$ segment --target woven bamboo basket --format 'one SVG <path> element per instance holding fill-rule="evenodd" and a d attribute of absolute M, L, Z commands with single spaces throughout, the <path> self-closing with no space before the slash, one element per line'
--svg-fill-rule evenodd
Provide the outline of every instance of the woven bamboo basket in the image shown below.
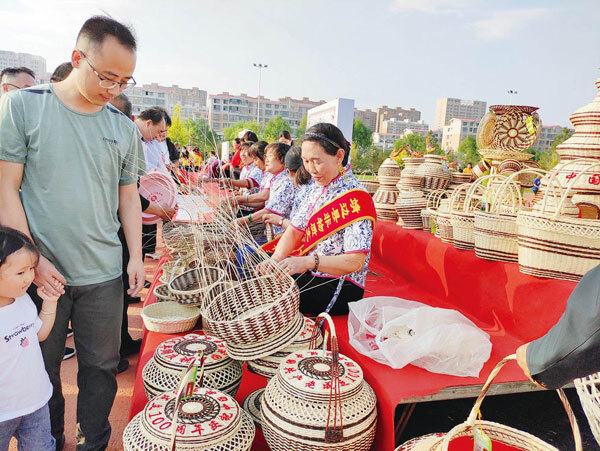
<path fill-rule="evenodd" d="M 429 154 L 425 156 L 425 162 L 419 166 L 419 167 L 416 171 L 416 175 L 422 177 L 422 187 L 426 190 L 433 190 L 446 189 L 450 183 L 451 175 L 448 171 L 444 170 L 442 162 L 446 158 L 439 155 Z"/>
<path fill-rule="evenodd" d="M 174 390 L 178 387 L 182 372 L 189 364 L 200 349 L 204 353 L 204 375 L 203 386 L 224 392 L 233 396 L 237 393 L 242 377 L 242 364 L 238 361 L 232 359 L 228 356 L 223 342 L 217 338 L 209 336 L 201 332 L 195 332 L 184 336 L 172 338 L 161 343 L 156 349 L 153 356 L 143 368 L 142 375 L 146 397 L 150 399 L 167 391 Z"/>
<path fill-rule="evenodd" d="M 446 434 L 431 434 L 411 440 L 398 447 L 395 451 L 447 451 L 452 441 L 462 437 L 472 437 L 475 430 L 480 429 L 492 440 L 492 444 L 502 444 L 526 451 L 559 451 L 555 447 L 528 433 L 515 428 L 496 423 L 477 419 L 483 401 L 493 381 L 502 367 L 508 362 L 516 359 L 515 355 L 511 355 L 500 361 L 492 371 L 466 421 L 458 425 Z M 563 390 L 557 390 L 559 396 L 567 413 L 572 428 L 576 451 L 582 451 L 582 443 L 579 428 L 574 414 Z M 472 449 L 474 445 L 470 444 L 466 449 Z"/>
<path fill-rule="evenodd" d="M 323 338 L 319 328 L 317 328 L 313 319 L 306 317 L 303 320 L 303 327 L 301 333 L 297 335 L 292 343 L 280 351 L 278 351 L 273 354 L 260 359 L 250 360 L 246 361 L 248 370 L 252 372 L 260 375 L 269 379 L 276 374 L 280 363 L 290 354 L 294 352 L 309 349 L 310 343 L 313 333 L 317 333 L 316 346 L 319 347 L 323 342 Z"/>
<path fill-rule="evenodd" d="M 200 310 L 196 307 L 183 305 L 172 301 L 163 301 L 165 302 L 154 303 L 143 308 L 140 313 L 146 329 L 154 332 L 169 333 L 178 333 L 187 331 L 194 328 L 200 315 Z"/>
<path fill-rule="evenodd" d="M 193 360 L 185 370 L 178 389 L 166 392 L 151 399 L 142 412 L 138 413 L 125 428 L 123 434 L 123 450 L 128 451 L 141 451 L 145 450 L 160 451 L 187 450 L 223 451 L 245 451 L 250 449 L 255 435 L 255 427 L 252 420 L 231 395 L 210 388 L 197 386 L 190 391 L 191 374 L 194 370 L 194 364 L 197 360 Z M 200 363 L 198 380 L 202 381 L 204 367 Z M 202 362 L 202 354 L 198 359 Z"/>
<path fill-rule="evenodd" d="M 449 199 L 442 199 L 436 213 L 436 230 L 439 234 L 441 241 L 447 243 L 452 244 L 453 236 L 452 224 L 450 218 L 451 218 L 449 208 Z"/>
<path fill-rule="evenodd" d="M 226 279 L 226 275 L 224 271 L 218 268 L 212 267 L 202 267 L 189 270 L 172 279 L 168 286 L 176 301 L 182 304 L 201 307 L 210 300 L 207 295 L 214 286 Z"/>
<path fill-rule="evenodd" d="M 450 220 L 452 227 L 452 242 L 455 248 L 462 250 L 472 250 L 474 247 L 474 238 L 473 234 L 474 226 L 474 215 L 477 209 L 481 207 L 481 201 L 484 197 L 485 193 L 485 189 L 482 182 L 488 179 L 486 176 L 478 179 L 473 183 L 468 183 L 461 185 L 454 190 L 450 198 Z"/>
<path fill-rule="evenodd" d="M 300 351 L 289 355 L 280 366 L 276 376 L 269 381 L 261 400 L 261 413 L 264 433 L 267 443 L 272 450 L 349 451 L 369 450 L 374 438 L 377 418 L 376 397 L 371 387 L 364 381 L 362 371 L 357 363 L 339 353 L 333 322 L 328 314 L 320 314 L 317 320 L 322 317 L 327 319 L 331 333 L 331 351 L 319 350 Z"/>
<path fill-rule="evenodd" d="M 375 205 L 378 220 L 391 221 L 397 221 L 398 218 L 395 206 L 399 193 L 397 189 L 393 186 L 381 185 L 373 197 L 373 201 Z"/>
<path fill-rule="evenodd" d="M 518 245 L 516 220 L 518 211 L 524 209 L 520 186 L 519 182 L 526 176 L 531 174 L 543 176 L 547 171 L 539 169 L 524 169 L 508 177 L 495 192 L 488 210 L 475 212 L 475 223 L 474 234 L 475 252 L 477 256 L 484 259 L 496 261 L 518 262 Z"/>
<path fill-rule="evenodd" d="M 574 379 L 574 384 L 587 419 L 594 436 L 600 446 L 600 373 L 595 373 L 591 375 L 583 378 Z"/>
<path fill-rule="evenodd" d="M 168 285 L 164 285 L 159 285 L 154 288 L 153 292 L 157 302 L 172 301 L 176 300 L 170 291 L 169 292 Z"/>
<path fill-rule="evenodd" d="M 573 186 L 584 173 L 584 171 L 572 179 L 568 187 L 562 191 L 559 183 L 556 179 L 556 173 L 553 173 L 548 184 L 550 188 L 557 186 L 562 194 L 554 212 L 549 211 L 549 198 L 557 199 L 557 196 L 551 196 L 551 190 L 546 191 L 541 205 L 534 205 L 534 210 L 530 212 L 520 211 L 517 217 L 519 256 L 519 269 L 523 273 L 541 277 L 579 281 L 584 274 L 597 265 L 600 261 L 600 220 L 580 218 L 562 215 L 563 209 L 572 195 L 571 191 Z M 593 166 L 600 169 L 600 162 L 596 162 Z"/>
<path fill-rule="evenodd" d="M 437 230 L 437 217 L 436 212 L 440 202 L 443 197 L 447 195 L 446 191 L 442 190 L 435 190 L 427 193 L 427 199 L 426 208 L 421 211 L 422 225 L 424 231 L 432 233 L 435 227 L 435 236 L 439 237 Z"/>
<path fill-rule="evenodd" d="M 215 297 L 204 310 L 204 322 L 207 332 L 220 338 L 225 341 L 228 353 L 233 359 L 250 360 L 269 355 L 289 345 L 301 330 L 303 325 L 302 316 L 299 312 L 299 289 L 294 280 L 288 276 L 279 279 L 275 274 L 247 280 Z"/>
<path fill-rule="evenodd" d="M 250 393 L 245 399 L 243 403 L 243 408 L 246 412 L 252 419 L 257 426 L 262 427 L 262 418 L 260 412 L 260 405 L 262 401 L 262 397 L 265 389 L 261 388 Z"/>
<path fill-rule="evenodd" d="M 360 182 L 371 196 L 373 196 L 379 187 L 379 182 L 374 180 L 359 180 Z"/>
<path fill-rule="evenodd" d="M 423 225 L 422 221 L 421 212 L 426 206 L 427 201 L 422 191 L 406 191 L 400 193 L 397 199 L 395 206 L 399 219 L 397 224 L 408 229 L 422 229 Z"/>
<path fill-rule="evenodd" d="M 403 161 L 405 166 L 401 173 L 400 178 L 396 186 L 401 191 L 420 190 L 422 182 L 422 176 L 416 174 L 416 172 L 419 167 L 425 160 L 424 158 L 404 158 Z"/>
<path fill-rule="evenodd" d="M 401 176 L 401 170 L 398 164 L 395 160 L 391 158 L 387 158 L 381 165 L 378 171 L 377 179 L 381 186 L 388 186 L 395 187 Z"/>

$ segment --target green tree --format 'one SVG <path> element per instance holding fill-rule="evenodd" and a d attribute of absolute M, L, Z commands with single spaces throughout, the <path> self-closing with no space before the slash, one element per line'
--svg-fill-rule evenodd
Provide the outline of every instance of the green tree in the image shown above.
<path fill-rule="evenodd" d="M 425 138 L 415 133 L 411 133 L 404 136 L 395 141 L 394 146 L 394 150 L 398 149 L 405 148 L 409 145 L 412 150 L 420 153 L 424 155 L 426 148 L 426 143 Z"/>
<path fill-rule="evenodd" d="M 533 148 L 529 148 L 524 151 L 524 152 L 533 155 L 533 156 L 532 160 L 538 163 L 542 155 L 543 151 Z"/>
<path fill-rule="evenodd" d="M 171 117 L 172 124 L 168 131 L 167 135 L 172 141 L 180 144 L 180 146 L 184 146 L 189 145 L 190 136 L 189 129 L 186 127 L 184 122 L 181 118 L 181 108 L 178 104 L 173 109 L 173 113 Z"/>
<path fill-rule="evenodd" d="M 192 119 L 187 119 L 184 123 L 190 134 L 190 145 L 197 146 L 202 151 L 203 157 L 207 157 L 208 153 L 212 150 L 218 151 L 220 147 L 220 140 L 218 134 L 212 130 L 208 124 L 203 118 L 200 118 L 195 121 Z"/>
<path fill-rule="evenodd" d="M 278 140 L 281 131 L 286 130 L 291 133 L 292 129 L 288 122 L 284 120 L 281 116 L 277 116 L 277 117 L 270 119 L 266 126 L 265 126 L 263 138 L 268 142 L 274 142 Z"/>
<path fill-rule="evenodd" d="M 372 131 L 363 123 L 361 119 L 356 118 L 353 122 L 352 148 L 356 147 L 358 151 L 363 150 L 369 150 L 373 144 L 372 135 Z"/>
<path fill-rule="evenodd" d="M 305 115 L 302 119 L 297 129 L 296 130 L 296 144 L 299 145 L 301 144 L 301 136 L 305 134 L 307 126 L 307 116 Z"/>
<path fill-rule="evenodd" d="M 240 132 L 245 129 L 249 129 L 256 133 L 260 140 L 264 130 L 263 126 L 259 126 L 256 121 L 239 121 L 228 127 L 224 129 L 223 134 L 225 140 L 230 141 L 237 137 Z"/>
<path fill-rule="evenodd" d="M 458 158 L 465 163 L 470 163 L 474 165 L 482 158 L 478 151 L 475 136 L 468 136 L 459 144 L 458 153 Z"/>
<path fill-rule="evenodd" d="M 547 170 L 551 169 L 559 162 L 560 158 L 556 150 L 557 146 L 565 141 L 572 136 L 573 132 L 567 128 L 563 128 L 561 133 L 556 136 L 549 150 L 542 153 L 540 157 L 539 161 L 541 168 Z"/>

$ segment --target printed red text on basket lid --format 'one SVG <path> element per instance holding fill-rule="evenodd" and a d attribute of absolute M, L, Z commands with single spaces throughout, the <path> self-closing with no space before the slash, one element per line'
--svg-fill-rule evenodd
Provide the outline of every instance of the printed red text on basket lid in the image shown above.
<path fill-rule="evenodd" d="M 229 359 L 223 340 L 199 332 L 177 337 L 167 340 L 159 345 L 155 353 L 155 358 L 169 363 L 185 366 L 191 362 L 198 351 L 203 351 L 206 366 Z"/>

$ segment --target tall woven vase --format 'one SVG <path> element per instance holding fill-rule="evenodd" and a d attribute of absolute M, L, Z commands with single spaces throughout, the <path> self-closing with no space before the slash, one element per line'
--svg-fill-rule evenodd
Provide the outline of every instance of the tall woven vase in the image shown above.
<path fill-rule="evenodd" d="M 401 174 L 401 170 L 396 161 L 391 158 L 387 158 L 382 164 L 378 172 L 378 180 L 380 185 L 377 191 L 373 197 L 378 219 L 386 221 L 394 221 L 398 220 L 395 204 L 399 193 L 396 185 L 400 179 Z"/>
<path fill-rule="evenodd" d="M 445 159 L 443 156 L 431 154 L 425 156 L 425 162 L 420 165 L 416 172 L 418 176 L 422 177 L 422 187 L 426 190 L 431 190 L 446 189 L 449 185 L 451 176 L 449 172 L 445 170 L 442 163 Z"/>
<path fill-rule="evenodd" d="M 364 381 L 362 371 L 359 365 L 339 352 L 333 323 L 328 314 L 322 314 L 316 319 L 326 318 L 331 332 L 331 351 L 317 349 L 290 354 L 279 367 L 276 376 L 269 381 L 261 402 L 261 412 L 264 435 L 268 445 L 273 451 L 366 451 L 370 449 L 374 438 L 377 418 L 376 397 L 371 387 Z"/>
<path fill-rule="evenodd" d="M 400 179 L 397 185 L 398 191 L 420 190 L 422 182 L 422 177 L 416 173 L 419 167 L 425 160 L 424 158 L 404 158 L 403 161 L 405 166 L 401 173 Z"/>
<path fill-rule="evenodd" d="M 432 434 L 416 438 L 402 444 L 396 451 L 447 451 L 454 440 L 464 438 L 471 438 L 460 443 L 464 449 L 473 449 L 472 438 L 476 429 L 483 431 L 492 441 L 493 449 L 497 449 L 493 444 L 501 444 L 513 447 L 525 451 L 559 451 L 555 447 L 528 433 L 514 428 L 497 423 L 478 419 L 482 403 L 493 381 L 502 367 L 508 362 L 516 359 L 515 354 L 505 358 L 498 363 L 488 378 L 466 421 L 458 425 L 445 434 Z M 567 398 L 563 391 L 559 389 L 557 391 L 570 422 L 572 429 L 576 451 L 582 451 L 582 441 L 577 421 Z"/>

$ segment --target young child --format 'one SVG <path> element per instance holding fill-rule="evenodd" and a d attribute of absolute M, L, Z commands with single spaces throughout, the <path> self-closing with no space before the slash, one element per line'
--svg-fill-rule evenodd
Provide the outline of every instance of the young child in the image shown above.
<path fill-rule="evenodd" d="M 42 287 L 36 291 L 43 301 L 39 317 L 35 305 L 26 291 L 34 280 L 34 273 L 39 257 L 39 252 L 31 240 L 27 236 L 16 230 L 0 227 L 0 451 L 7 450 L 12 436 L 16 437 L 19 450 L 44 451 L 55 450 L 55 439 L 51 436 L 48 402 L 52 394 L 52 386 L 45 369 L 39 342 L 45 340 L 52 329 L 55 319 L 58 297 L 48 295 Z M 56 281 L 56 288 L 62 291 L 62 285 Z"/>

